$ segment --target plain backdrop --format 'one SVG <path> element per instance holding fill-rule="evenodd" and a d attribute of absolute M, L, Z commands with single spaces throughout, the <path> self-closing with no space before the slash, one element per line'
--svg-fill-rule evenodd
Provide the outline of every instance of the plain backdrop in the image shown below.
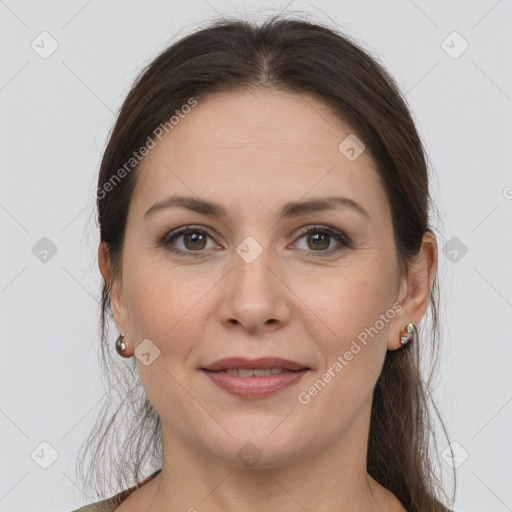
<path fill-rule="evenodd" d="M 0 0 L 1 65 L 0 69 L 1 147 L 0 216 L 1 236 L 0 299 L 2 341 L 0 363 L 0 512 L 69 511 L 90 501 L 75 484 L 74 469 L 78 447 L 95 420 L 102 397 L 97 356 L 100 278 L 96 257 L 99 236 L 95 220 L 95 188 L 102 149 L 119 108 L 137 73 L 164 47 L 220 13 L 260 18 L 283 10 L 304 12 L 337 26 L 356 39 L 385 65 L 403 89 L 426 147 L 434 175 L 431 189 L 443 220 L 438 232 L 440 251 L 439 269 L 444 321 L 439 376 L 433 393 L 454 442 L 455 460 L 448 458 L 445 445 L 439 448 L 443 471 L 456 464 L 458 481 L 455 509 L 464 512 L 512 510 L 512 377 L 510 373 L 512 300 L 512 172 L 510 152 L 512 129 L 512 1 L 506 0 L 459 1 L 365 0 L 307 2 L 295 1 L 265 2 L 206 0 L 101 1 L 97 0 L 48 1 Z"/>

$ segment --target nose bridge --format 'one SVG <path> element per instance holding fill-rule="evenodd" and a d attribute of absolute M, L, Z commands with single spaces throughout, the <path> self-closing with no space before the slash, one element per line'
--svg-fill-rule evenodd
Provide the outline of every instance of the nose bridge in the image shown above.
<path fill-rule="evenodd" d="M 274 287 L 271 281 L 275 278 L 269 270 L 273 263 L 272 250 L 268 244 L 263 245 L 265 242 L 260 235 L 260 242 L 251 236 L 248 236 L 237 246 L 233 258 L 234 266 L 234 278 L 235 290 L 238 290 L 250 297 L 254 297 L 254 301 L 260 301 L 264 298 L 268 300 Z M 267 242 L 270 237 L 266 237 Z"/>

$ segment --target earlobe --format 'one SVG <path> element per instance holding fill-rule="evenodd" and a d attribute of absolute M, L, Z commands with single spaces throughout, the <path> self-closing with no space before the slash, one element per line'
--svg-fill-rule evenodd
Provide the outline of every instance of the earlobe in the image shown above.
<path fill-rule="evenodd" d="M 393 320 L 390 326 L 388 345 L 388 350 L 395 350 L 404 346 L 401 343 L 402 333 L 406 331 L 407 325 L 411 323 L 418 324 L 423 317 L 429 304 L 430 295 L 437 268 L 437 242 L 434 234 L 430 232 L 425 232 L 422 239 L 422 245 L 420 250 L 414 261 L 410 263 L 407 274 L 407 278 L 400 288 L 400 293 L 399 297 L 402 308 Z"/>

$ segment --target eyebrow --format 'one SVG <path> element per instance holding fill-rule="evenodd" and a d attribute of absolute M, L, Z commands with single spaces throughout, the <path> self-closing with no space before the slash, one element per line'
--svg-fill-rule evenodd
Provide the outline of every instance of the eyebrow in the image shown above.
<path fill-rule="evenodd" d="M 297 217 L 306 214 L 331 210 L 342 207 L 350 208 L 367 218 L 371 221 L 372 219 L 365 209 L 358 203 L 350 198 L 339 196 L 330 196 L 325 198 L 315 198 L 307 201 L 289 202 L 284 204 L 278 211 L 278 219 Z M 145 220 L 162 210 L 172 208 L 182 208 L 205 215 L 223 218 L 227 218 L 227 211 L 224 206 L 204 199 L 187 196 L 182 196 L 174 195 L 155 203 L 148 209 L 144 215 Z"/>

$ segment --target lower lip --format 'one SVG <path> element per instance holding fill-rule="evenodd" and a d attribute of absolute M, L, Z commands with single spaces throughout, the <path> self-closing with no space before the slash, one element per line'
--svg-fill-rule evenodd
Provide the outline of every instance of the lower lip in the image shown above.
<path fill-rule="evenodd" d="M 225 372 L 217 372 L 202 370 L 216 385 L 234 395 L 246 398 L 263 398 L 271 395 L 287 387 L 299 382 L 309 370 L 305 370 L 285 372 L 279 374 L 260 377 L 253 376 L 249 377 L 242 377 L 229 374 Z"/>

